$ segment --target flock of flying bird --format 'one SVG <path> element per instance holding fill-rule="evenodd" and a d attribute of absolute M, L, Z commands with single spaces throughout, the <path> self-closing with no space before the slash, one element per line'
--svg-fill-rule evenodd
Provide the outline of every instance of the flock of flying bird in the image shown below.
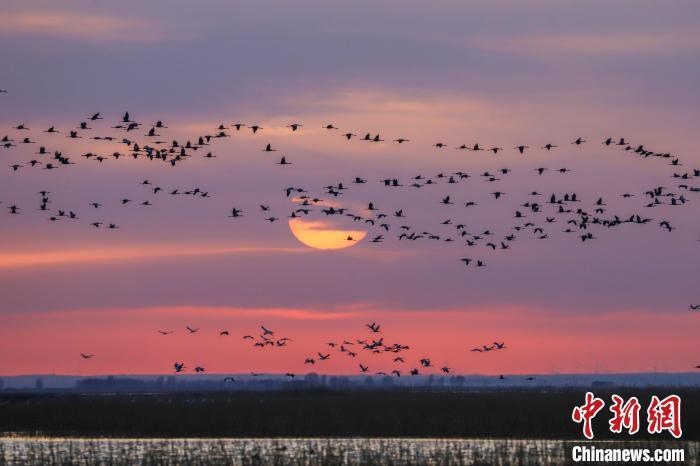
<path fill-rule="evenodd" d="M 404 370 L 403 368 L 407 363 L 407 357 L 403 355 L 411 347 L 402 343 L 385 341 L 382 326 L 374 322 L 364 324 L 371 337 L 344 339 L 340 341 L 329 341 L 325 343 L 326 348 L 304 359 L 304 364 L 315 367 L 335 358 L 332 354 L 333 349 L 339 357 L 347 357 L 358 361 L 357 356 L 390 354 L 390 362 L 394 367 L 390 370 L 371 371 L 370 363 L 357 362 L 359 373 L 371 375 L 400 377 L 407 374 L 413 376 L 421 375 L 422 371 L 435 367 L 430 358 L 426 357 L 421 357 L 415 366 Z M 255 336 L 249 334 L 241 337 L 245 340 L 251 340 L 254 347 L 265 348 L 277 348 L 284 347 L 293 340 L 288 337 L 277 337 L 275 332 L 261 324 L 259 334 Z M 506 349 L 505 342 L 493 342 L 493 344 L 474 348 L 470 351 L 479 353 Z M 176 373 L 184 372 L 187 368 L 184 362 L 175 361 L 172 367 Z M 438 369 L 441 374 L 451 374 L 451 368 L 447 365 L 442 365 Z M 188 335 L 198 333 L 198 328 L 186 327 Z M 197 365 L 193 370 L 197 373 L 202 373 L 206 371 L 204 367 Z M 226 330 L 220 330 L 219 337 L 230 336 L 230 332 Z M 236 378 L 228 376 L 224 378 L 224 382 L 235 382 Z M 169 335 L 174 332 L 159 330 L 158 333 L 163 336 Z M 295 378 L 296 374 L 288 371 L 283 377 Z M 82 358 L 92 358 L 93 355 L 82 354 Z M 263 374 L 251 372 L 251 376 L 256 377 Z M 386 361 L 382 360 L 377 362 L 386 366 Z M 526 377 L 528 381 L 535 380 L 535 377 Z M 502 375 L 498 378 L 502 380 L 506 378 Z"/>
<path fill-rule="evenodd" d="M 449 217 L 442 221 L 440 233 L 403 224 L 405 209 L 386 211 L 380 209 L 376 201 L 369 201 L 359 213 L 339 202 L 351 187 L 368 183 L 367 179 L 355 177 L 349 181 L 329 184 L 317 194 L 301 186 L 285 186 L 282 191 L 294 206 L 288 218 L 301 218 L 314 214 L 329 217 L 339 216 L 363 223 L 365 228 L 377 230 L 368 242 L 383 243 L 391 231 L 399 242 L 424 240 L 460 244 L 468 250 L 509 250 L 518 236 L 527 232 L 540 240 L 548 240 L 552 224 L 564 224 L 562 233 L 574 235 L 583 243 L 597 239 L 594 229 L 607 230 L 626 225 L 639 226 L 655 222 L 654 218 L 638 213 L 609 215 L 606 200 L 602 196 L 587 204 L 577 192 L 543 194 L 537 191 L 529 192 L 526 199 L 512 215 L 516 222 L 511 232 L 499 238 L 491 229 L 471 233 L 466 224 Z M 176 167 L 197 155 L 209 160 L 216 157 L 209 148 L 217 140 L 231 137 L 231 132 L 249 131 L 260 138 L 266 132 L 259 124 L 220 124 L 209 134 L 198 136 L 195 141 L 166 140 L 162 135 L 168 127 L 161 119 L 148 126 L 136 121 L 127 112 L 110 129 L 117 130 L 117 135 L 96 134 L 102 113 L 93 113 L 73 128 L 61 129 L 53 125 L 40 132 L 51 138 L 63 136 L 71 140 L 90 139 L 123 146 L 124 150 L 101 154 L 90 151 L 78 155 L 87 161 L 102 164 L 111 160 L 144 158 Z M 681 206 L 689 202 L 689 193 L 700 193 L 700 186 L 692 186 L 691 181 L 700 177 L 700 169 L 679 170 L 684 164 L 669 152 L 652 151 L 640 144 L 633 144 L 624 138 L 608 137 L 600 141 L 604 147 L 615 147 L 644 159 L 663 159 L 675 169 L 672 178 L 678 182 L 676 189 L 654 186 L 644 191 L 644 208 L 649 209 L 665 206 Z M 14 160 L 9 163 L 10 172 L 15 175 L 31 169 L 64 170 L 76 164 L 75 156 L 51 149 L 35 140 L 40 135 L 22 122 L 0 139 L 0 147 L 9 153 L 19 147 L 39 147 L 27 160 Z M 382 337 L 353 339 L 327 343 L 328 348 L 348 357 L 357 357 L 358 349 L 373 354 L 392 353 L 396 364 L 405 363 L 404 356 L 397 355 L 410 347 L 397 343 L 387 343 Z M 455 186 L 473 176 L 463 171 L 432 176 L 418 175 L 406 180 L 387 178 L 378 181 L 388 189 L 420 189 L 433 185 Z M 40 211 L 45 212 L 49 221 L 79 221 L 79 209 L 53 209 L 49 190 L 38 190 Z M 164 193 L 174 196 L 212 197 L 208 191 L 200 187 L 164 188 L 147 179 L 139 182 L 154 196 Z M 274 332 L 262 326 L 260 336 L 243 336 L 258 348 L 285 347 L 292 339 L 275 337 Z M 494 157 L 505 150 L 498 146 L 483 146 L 479 143 L 452 145 L 437 141 L 432 146 L 438 152 L 454 146 L 455 150 L 490 153 Z M 355 138 L 370 144 L 388 142 L 379 134 L 366 133 L 362 138 L 351 132 L 343 132 L 332 123 L 321 127 L 349 141 Z M 480 173 L 482 179 L 496 186 L 513 170 L 503 167 L 497 171 Z M 475 201 L 459 202 L 453 192 L 440 196 L 438 204 L 447 207 L 460 203 L 467 209 L 476 205 Z M 467 267 L 487 267 L 486 259 L 469 255 L 459 259 Z M 308 365 L 322 364 L 331 358 L 330 352 L 320 351 L 303 362 Z M 473 352 L 484 353 L 505 349 L 505 343 L 493 342 L 473 348 Z M 119 205 L 153 206 L 151 199 L 138 201 L 126 196 L 118 199 Z M 254 208 L 262 213 L 266 221 L 272 223 L 281 219 L 272 214 L 270 205 L 259 205 Z M 94 220 L 89 222 L 92 227 L 113 230 L 121 227 L 114 221 Z M 423 369 L 433 367 L 431 359 L 423 357 L 408 373 L 415 376 Z M 13 203 L 5 206 L 10 216 L 25 213 L 23 206 Z M 247 209 L 234 205 L 227 216 L 236 219 L 244 216 Z M 669 220 L 659 219 L 656 224 L 668 233 L 676 229 Z M 508 194 L 497 187 L 489 193 L 495 203 Z M 521 143 L 511 150 L 524 157 L 532 147 Z M 103 203 L 92 201 L 83 206 L 93 212 L 99 211 Z M 557 150 L 558 144 L 546 143 L 538 147 L 547 152 Z M 570 142 L 570 146 L 579 147 L 590 142 L 580 137 Z M 270 143 L 263 143 L 261 151 L 268 153 L 279 151 Z M 372 334 L 381 334 L 380 325 L 372 323 L 366 325 Z M 286 126 L 293 133 L 301 132 L 303 124 L 293 123 Z M 177 362 L 173 365 L 175 372 L 186 371 L 185 363 Z M 401 137 L 389 141 L 400 145 L 410 143 L 409 139 Z M 537 166 L 534 170 L 538 177 L 551 169 Z M 370 370 L 370 365 L 359 363 L 359 369 L 363 374 Z M 275 164 L 292 165 L 283 155 Z M 563 175 L 571 170 L 563 167 L 551 170 Z M 691 311 L 700 311 L 700 303 L 688 306 Z M 633 198 L 635 193 L 621 193 L 621 198 Z M 447 375 L 451 369 L 444 365 L 439 370 Z M 205 367 L 195 366 L 194 372 L 205 372 Z M 198 333 L 198 329 L 187 327 L 188 334 Z M 81 358 L 91 359 L 94 354 L 82 353 Z M 402 370 L 396 369 L 390 373 L 400 377 Z M 229 331 L 221 331 L 219 336 L 229 336 Z M 164 337 L 172 332 L 159 331 Z M 346 241 L 358 241 L 349 235 Z"/>

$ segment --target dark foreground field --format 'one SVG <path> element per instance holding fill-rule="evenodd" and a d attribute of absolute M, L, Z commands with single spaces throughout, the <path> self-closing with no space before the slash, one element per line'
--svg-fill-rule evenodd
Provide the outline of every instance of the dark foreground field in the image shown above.
<path fill-rule="evenodd" d="M 70 436 L 158 437 L 448 437 L 456 438 L 497 437 L 544 439 L 581 439 L 581 428 L 570 419 L 573 406 L 583 403 L 585 389 L 550 391 L 427 392 L 409 391 L 371 391 L 351 392 L 329 391 L 272 392 L 161 393 L 149 394 L 3 393 L 0 397 L 0 433 L 15 433 Z M 700 389 L 631 389 L 616 391 L 623 396 L 637 396 L 642 404 L 641 432 L 632 438 L 661 440 L 672 438 L 667 434 L 646 435 L 646 407 L 652 394 L 662 397 L 674 392 L 682 397 L 682 413 L 683 439 L 700 440 Z M 607 404 L 594 420 L 596 439 L 609 438 L 621 440 L 629 437 L 625 434 L 611 435 L 608 430 L 610 392 L 595 391 Z"/>

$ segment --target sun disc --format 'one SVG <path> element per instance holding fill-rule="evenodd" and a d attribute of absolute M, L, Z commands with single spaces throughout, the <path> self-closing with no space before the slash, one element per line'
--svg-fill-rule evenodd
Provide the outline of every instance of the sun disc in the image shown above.
<path fill-rule="evenodd" d="M 351 230 L 339 229 L 331 224 L 323 221 L 316 221 L 294 218 L 289 220 L 290 229 L 296 239 L 307 246 L 317 249 L 328 250 L 347 248 L 353 246 L 362 240 L 366 236 L 366 231 L 358 230 Z"/>

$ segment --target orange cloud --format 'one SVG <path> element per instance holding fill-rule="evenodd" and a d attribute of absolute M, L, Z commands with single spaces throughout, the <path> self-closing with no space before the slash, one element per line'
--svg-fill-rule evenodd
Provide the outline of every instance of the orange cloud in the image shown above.
<path fill-rule="evenodd" d="M 332 312 L 328 312 L 313 310 L 282 308 L 245 308 L 181 306 L 183 307 L 155 308 L 139 309 L 127 311 L 136 313 L 145 312 L 152 313 L 153 315 L 172 316 L 191 316 L 195 315 L 199 317 L 213 318 L 230 317 L 254 317 L 258 318 L 263 317 L 271 317 L 292 320 L 339 320 L 357 317 L 362 315 L 366 312 L 360 310 Z M 93 311 L 71 311 L 74 312 L 81 312 L 90 313 Z"/>
<path fill-rule="evenodd" d="M 174 245 L 165 246 L 147 246 L 137 247 L 127 246 L 115 248 L 82 249 L 21 253 L 8 253 L 0 254 L 0 269 L 78 264 L 105 262 L 139 261 L 196 256 L 261 253 L 302 253 L 308 251 L 304 248 L 290 247 L 260 247 L 256 246 L 240 247 L 202 247 L 198 245 Z"/>
<path fill-rule="evenodd" d="M 157 25 L 140 18 L 128 18 L 72 12 L 73 13 L 53 12 L 34 12 L 30 13 L 16 12 L 5 12 L 0 18 L 0 36 L 15 36 L 56 37 L 86 40 L 102 40 L 124 42 L 156 42 L 165 38 L 165 31 Z"/>

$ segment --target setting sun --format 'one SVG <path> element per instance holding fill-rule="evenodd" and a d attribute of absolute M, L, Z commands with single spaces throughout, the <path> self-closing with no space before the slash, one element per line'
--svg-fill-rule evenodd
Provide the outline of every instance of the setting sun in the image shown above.
<path fill-rule="evenodd" d="M 289 220 L 290 229 L 297 240 L 307 246 L 317 249 L 323 249 L 327 250 L 348 248 L 356 244 L 365 237 L 366 232 L 359 230 L 346 230 L 333 228 L 330 223 L 322 221 L 311 221 L 295 218 Z"/>

